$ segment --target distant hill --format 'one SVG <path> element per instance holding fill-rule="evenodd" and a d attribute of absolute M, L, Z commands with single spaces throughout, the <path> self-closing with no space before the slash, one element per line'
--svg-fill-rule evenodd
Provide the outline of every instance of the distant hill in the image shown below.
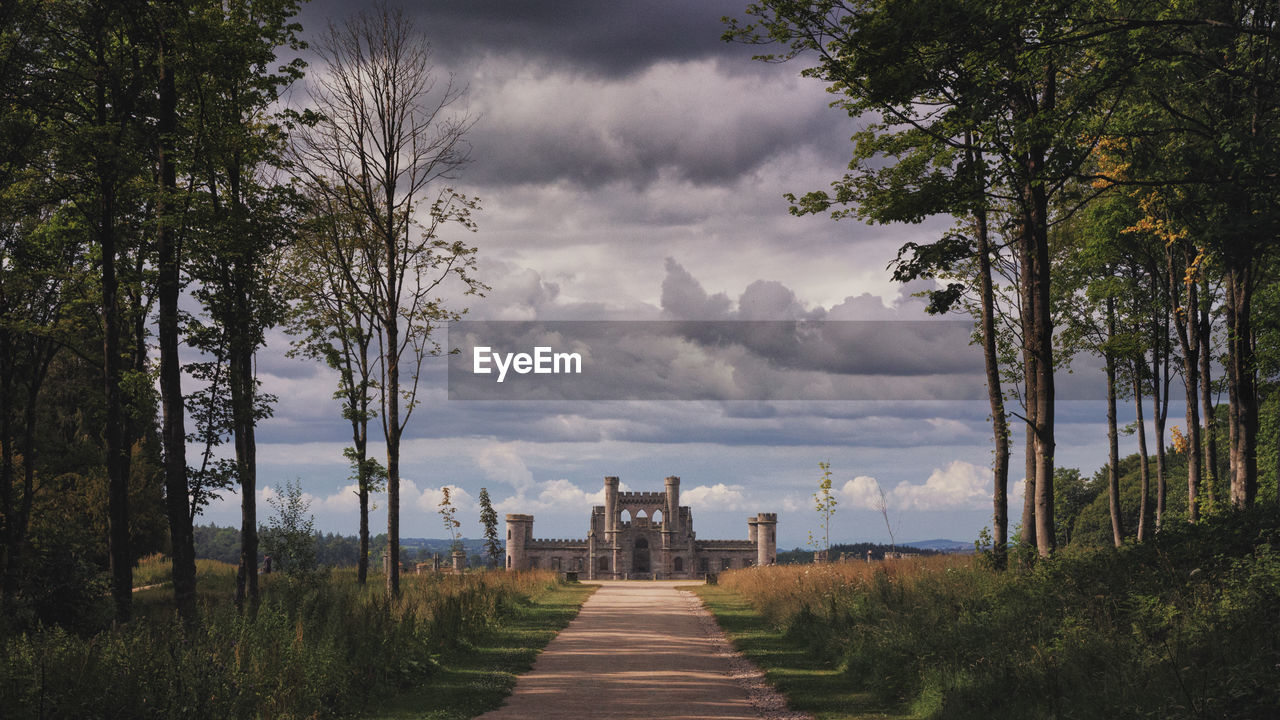
<path fill-rule="evenodd" d="M 974 544 L 945 539 L 934 539 L 930 540 L 901 543 L 900 546 L 911 547 L 926 550 L 931 550 L 942 553 L 970 553 L 974 551 Z"/>

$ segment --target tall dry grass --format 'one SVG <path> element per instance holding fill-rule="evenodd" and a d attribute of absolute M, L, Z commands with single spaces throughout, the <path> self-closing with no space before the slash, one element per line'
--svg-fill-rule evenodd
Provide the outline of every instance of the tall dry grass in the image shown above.
<path fill-rule="evenodd" d="M 725 572 L 718 580 L 720 584 L 748 598 L 756 609 L 770 622 L 776 625 L 784 625 L 803 612 L 814 612 L 829 606 L 834 598 L 840 598 L 866 591 L 874 585 L 886 583 L 913 586 L 930 581 L 941 573 L 957 569 L 972 570 L 974 557 L 961 555 L 937 555 L 933 556 L 918 556 L 867 563 L 862 561 L 845 561 L 834 563 L 756 567 Z"/>
<path fill-rule="evenodd" d="M 1276 718 L 1280 702 L 1280 519 L 1271 511 L 1260 510 L 1207 520 L 1196 526 L 1170 525 L 1152 540 L 1137 546 L 1070 549 L 1030 567 L 998 573 L 971 558 L 939 557 L 864 563 L 753 568 L 722 574 L 720 584 L 740 594 L 789 640 L 840 673 L 850 690 L 870 693 L 921 718 Z"/>
<path fill-rule="evenodd" d="M 402 596 L 390 601 L 376 575 L 363 588 L 354 583 L 354 573 L 339 572 L 303 581 L 273 575 L 264 582 L 261 604 L 255 612 L 238 612 L 231 602 L 234 578 L 222 563 L 201 590 L 201 620 L 193 627 L 185 627 L 174 617 L 165 586 L 136 593 L 143 609 L 132 624 L 82 637 L 57 627 L 40 628 L 0 638 L 0 704 L 5 718 L 335 718 L 351 714 L 381 695 L 415 685 L 436 671 L 438 658 L 452 648 L 478 639 L 514 608 L 555 587 L 558 579 L 551 571 L 470 573 L 463 575 L 412 575 L 402 578 Z"/>

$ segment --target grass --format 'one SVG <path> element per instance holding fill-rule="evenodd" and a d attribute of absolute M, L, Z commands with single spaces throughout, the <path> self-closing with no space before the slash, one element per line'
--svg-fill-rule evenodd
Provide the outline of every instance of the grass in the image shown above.
<path fill-rule="evenodd" d="M 582 604 L 597 588 L 591 585 L 570 584 L 559 586 L 513 608 L 502 623 L 477 640 L 440 658 L 440 670 L 422 685 L 389 699 L 369 712 L 367 718 L 379 720 L 461 720 L 474 717 L 500 706 L 513 689 L 518 675 L 529 670 L 538 654 L 577 614 Z"/>
<path fill-rule="evenodd" d="M 573 614 L 591 590 L 564 586 L 550 571 L 407 575 L 402 578 L 401 597 L 388 601 L 379 576 L 371 576 L 368 586 L 357 586 L 353 569 L 305 577 L 263 576 L 261 602 L 256 611 L 237 611 L 233 604 L 234 567 L 216 562 L 204 568 L 198 591 L 201 619 L 189 628 L 177 621 L 161 567 L 166 561 L 153 558 L 147 562 L 152 587 L 134 592 L 135 618 L 125 626 L 69 629 L 55 625 L 0 624 L 0 703 L 6 718 L 340 718 L 356 717 L 383 703 L 391 717 L 468 717 L 501 702 L 517 673 Z M 87 596 L 95 603 L 110 603 L 107 595 Z"/>
<path fill-rule="evenodd" d="M 898 717 L 977 720 L 1040 718 L 1276 718 L 1280 698 L 1280 519 L 1272 507 L 1209 518 L 1195 526 L 1172 524 L 1150 541 L 1122 548 L 1069 548 L 1053 556 L 999 573 L 971 558 L 905 560 L 880 564 L 846 563 L 821 566 L 754 568 L 723 573 L 719 585 L 699 591 L 737 646 L 766 670 L 768 676 L 796 707 L 824 718 Z"/>
<path fill-rule="evenodd" d="M 854 689 L 839 666 L 814 651 L 811 646 L 770 622 L 741 594 L 720 585 L 708 585 L 692 589 L 698 594 L 736 648 L 760 667 L 771 684 L 787 697 L 791 709 L 807 712 L 822 720 L 854 720 L 914 717 L 878 699 L 868 692 Z"/>

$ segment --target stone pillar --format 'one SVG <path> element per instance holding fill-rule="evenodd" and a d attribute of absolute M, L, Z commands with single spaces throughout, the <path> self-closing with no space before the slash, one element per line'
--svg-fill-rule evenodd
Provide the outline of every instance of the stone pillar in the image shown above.
<path fill-rule="evenodd" d="M 610 543 L 613 539 L 612 535 L 617 529 L 618 512 L 617 499 L 619 484 L 619 478 L 615 476 L 608 476 L 604 478 L 605 500 L 605 526 L 606 540 Z"/>
<path fill-rule="evenodd" d="M 506 557 L 507 561 L 506 570 L 522 570 L 528 567 L 526 551 L 526 543 L 532 534 L 533 516 L 524 514 L 507 514 L 506 519 L 508 535 L 506 543 Z"/>
<path fill-rule="evenodd" d="M 678 537 L 680 517 L 679 512 L 679 488 L 680 478 L 676 476 L 667 476 L 665 480 L 665 489 L 666 507 L 664 511 L 664 529 L 669 529 L 673 537 Z"/>
<path fill-rule="evenodd" d="M 754 527 L 756 532 L 757 556 L 757 566 L 773 565 L 776 561 L 776 531 L 777 517 L 776 513 L 760 513 L 756 517 Z"/>
<path fill-rule="evenodd" d="M 607 578 L 618 578 L 620 559 L 620 551 L 618 547 L 618 502 L 619 478 L 615 476 L 608 476 L 604 478 L 605 492 L 605 546 L 602 550 L 611 556 L 609 571 L 605 573 Z"/>
<path fill-rule="evenodd" d="M 597 564 L 596 553 L 596 530 L 593 528 L 589 530 L 587 541 L 588 545 L 586 575 L 587 579 L 593 580 L 596 579 L 596 568 Z"/>
<path fill-rule="evenodd" d="M 452 567 L 455 572 L 462 573 L 467 566 L 467 557 L 464 550 L 454 550 L 451 554 Z"/>

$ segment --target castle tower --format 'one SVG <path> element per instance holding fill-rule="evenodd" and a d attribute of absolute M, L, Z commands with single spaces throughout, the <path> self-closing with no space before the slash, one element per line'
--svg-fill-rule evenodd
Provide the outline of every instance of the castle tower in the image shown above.
<path fill-rule="evenodd" d="M 533 516 L 524 514 L 506 514 L 507 531 L 506 552 L 506 569 L 511 570 L 521 570 L 527 568 L 526 548 L 528 541 L 532 539 Z"/>
<path fill-rule="evenodd" d="M 755 537 L 757 548 L 757 566 L 773 565 L 776 561 L 776 531 L 777 517 L 776 513 L 759 513 L 750 523 L 755 532 Z"/>
<path fill-rule="evenodd" d="M 665 490 L 666 506 L 664 510 L 664 529 L 668 530 L 675 539 L 680 531 L 679 522 L 679 488 L 680 478 L 676 476 L 667 476 L 665 480 Z"/>

